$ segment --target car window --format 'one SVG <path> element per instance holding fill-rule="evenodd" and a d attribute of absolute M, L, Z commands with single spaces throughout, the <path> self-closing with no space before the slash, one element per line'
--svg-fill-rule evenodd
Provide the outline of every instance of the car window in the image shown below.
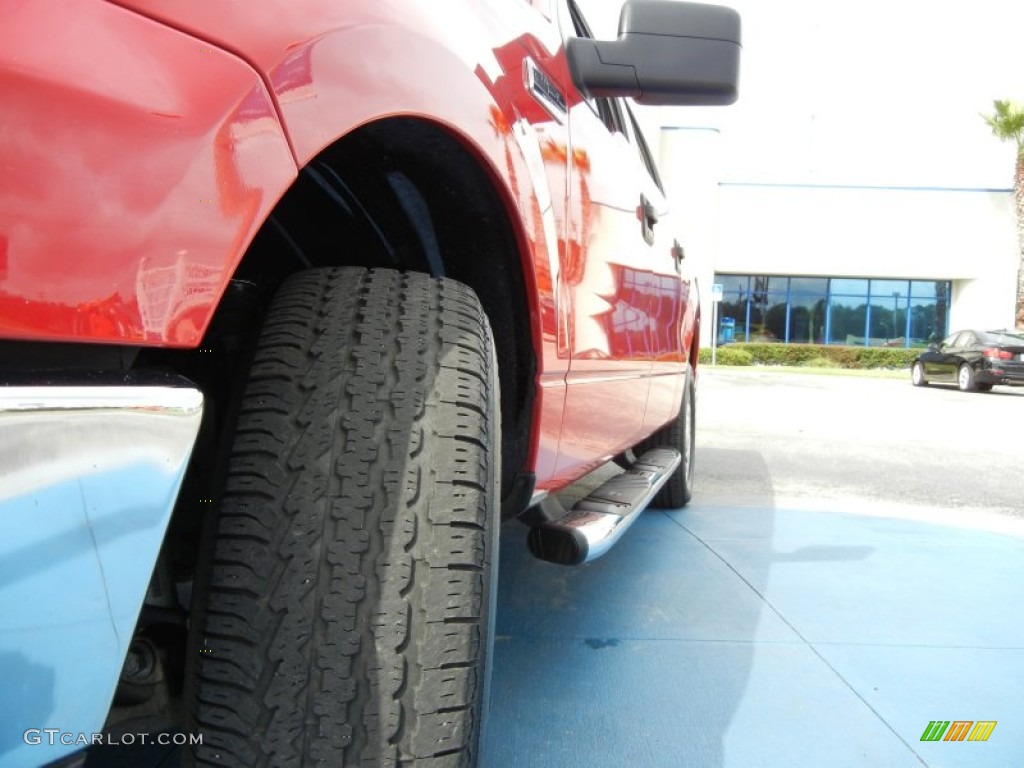
<path fill-rule="evenodd" d="M 944 339 L 941 346 L 946 347 L 953 347 L 960 333 L 954 333 Z"/>
<path fill-rule="evenodd" d="M 991 331 L 980 334 L 981 343 L 1000 346 L 1017 346 L 1024 345 L 1024 335 L 1009 332 Z"/>
<path fill-rule="evenodd" d="M 610 132 L 616 132 L 626 134 L 626 122 L 620 106 L 616 100 L 607 98 L 589 98 L 588 102 L 596 111 Z M 570 15 L 576 36 L 583 38 L 593 39 L 593 34 L 577 4 L 573 0 L 569 0 L 568 5 Z"/>
<path fill-rule="evenodd" d="M 629 119 L 633 134 L 634 142 L 640 155 L 641 159 L 651 178 L 659 189 L 664 193 L 664 189 L 661 181 L 655 161 L 639 125 L 632 110 L 627 104 L 623 104 Z"/>
<path fill-rule="evenodd" d="M 959 337 L 957 342 L 957 346 L 962 347 L 970 347 L 977 344 L 977 339 L 973 332 L 962 332 Z"/>
<path fill-rule="evenodd" d="M 951 341 L 949 346 L 957 348 L 964 346 L 964 344 L 966 337 L 966 332 L 959 332 L 951 336 Z"/>

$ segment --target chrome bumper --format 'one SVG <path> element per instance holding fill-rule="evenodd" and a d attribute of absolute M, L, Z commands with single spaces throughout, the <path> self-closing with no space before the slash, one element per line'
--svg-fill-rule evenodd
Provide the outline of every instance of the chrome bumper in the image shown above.
<path fill-rule="evenodd" d="M 40 765 L 79 749 L 81 745 L 27 745 L 21 734 L 28 728 L 58 728 L 61 732 L 86 733 L 101 730 L 202 419 L 203 397 L 193 386 L 126 386 L 0 386 L 0 681 L 0 723 L 0 763 Z"/>

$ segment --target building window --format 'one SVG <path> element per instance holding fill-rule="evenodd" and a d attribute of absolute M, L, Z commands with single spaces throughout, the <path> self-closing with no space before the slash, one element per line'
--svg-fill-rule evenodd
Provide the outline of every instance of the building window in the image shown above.
<path fill-rule="evenodd" d="M 787 343 L 824 343 L 828 293 L 828 280 L 824 278 L 795 278 L 790 278 L 789 291 L 787 330 L 786 339 Z"/>
<path fill-rule="evenodd" d="M 909 336 L 916 346 L 921 339 L 926 343 L 938 342 L 948 334 L 948 313 L 951 290 L 949 281 L 911 281 L 911 297 L 909 303 Z"/>
<path fill-rule="evenodd" d="M 906 336 L 907 304 L 909 297 L 909 280 L 870 280 L 870 301 L 868 313 L 868 331 L 865 343 L 870 346 L 891 346 L 904 347 L 908 346 Z"/>
<path fill-rule="evenodd" d="M 760 341 L 790 343 L 817 343 L 859 346 L 922 347 L 948 334 L 948 311 L 951 286 L 949 281 L 908 280 L 716 274 L 715 282 L 723 284 L 724 292 L 719 314 L 723 324 L 734 328 L 733 337 L 737 341 Z"/>

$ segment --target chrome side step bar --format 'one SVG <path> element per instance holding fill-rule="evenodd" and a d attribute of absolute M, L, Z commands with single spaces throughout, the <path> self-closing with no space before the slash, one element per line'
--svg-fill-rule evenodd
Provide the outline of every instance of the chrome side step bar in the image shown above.
<path fill-rule="evenodd" d="M 561 518 L 540 523 L 531 529 L 528 535 L 528 543 L 531 553 L 540 559 L 559 564 L 575 565 L 591 561 L 603 555 L 612 547 L 646 507 L 680 464 L 681 458 L 679 451 L 668 448 L 657 448 L 649 451 L 640 456 L 629 470 L 610 479 L 584 499 L 579 500 L 570 511 Z"/>

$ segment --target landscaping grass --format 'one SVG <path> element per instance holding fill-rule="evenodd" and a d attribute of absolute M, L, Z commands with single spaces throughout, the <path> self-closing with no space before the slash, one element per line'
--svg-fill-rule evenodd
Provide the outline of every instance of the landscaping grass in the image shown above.
<path fill-rule="evenodd" d="M 909 369 L 857 369 L 775 365 L 725 365 L 720 363 L 712 366 L 710 362 L 704 362 L 701 367 L 705 370 L 727 370 L 731 372 L 745 372 L 817 375 L 867 378 L 894 379 L 905 379 L 909 381 Z"/>
<path fill-rule="evenodd" d="M 751 343 L 735 343 L 719 347 L 716 353 L 716 364 L 729 368 L 751 367 L 761 370 L 776 370 L 789 373 L 815 373 L 823 375 L 897 379 L 908 377 L 911 363 L 921 352 L 917 349 L 874 347 L 855 347 L 838 345 Z M 710 364 L 712 352 L 711 348 L 700 348 L 699 363 Z"/>

